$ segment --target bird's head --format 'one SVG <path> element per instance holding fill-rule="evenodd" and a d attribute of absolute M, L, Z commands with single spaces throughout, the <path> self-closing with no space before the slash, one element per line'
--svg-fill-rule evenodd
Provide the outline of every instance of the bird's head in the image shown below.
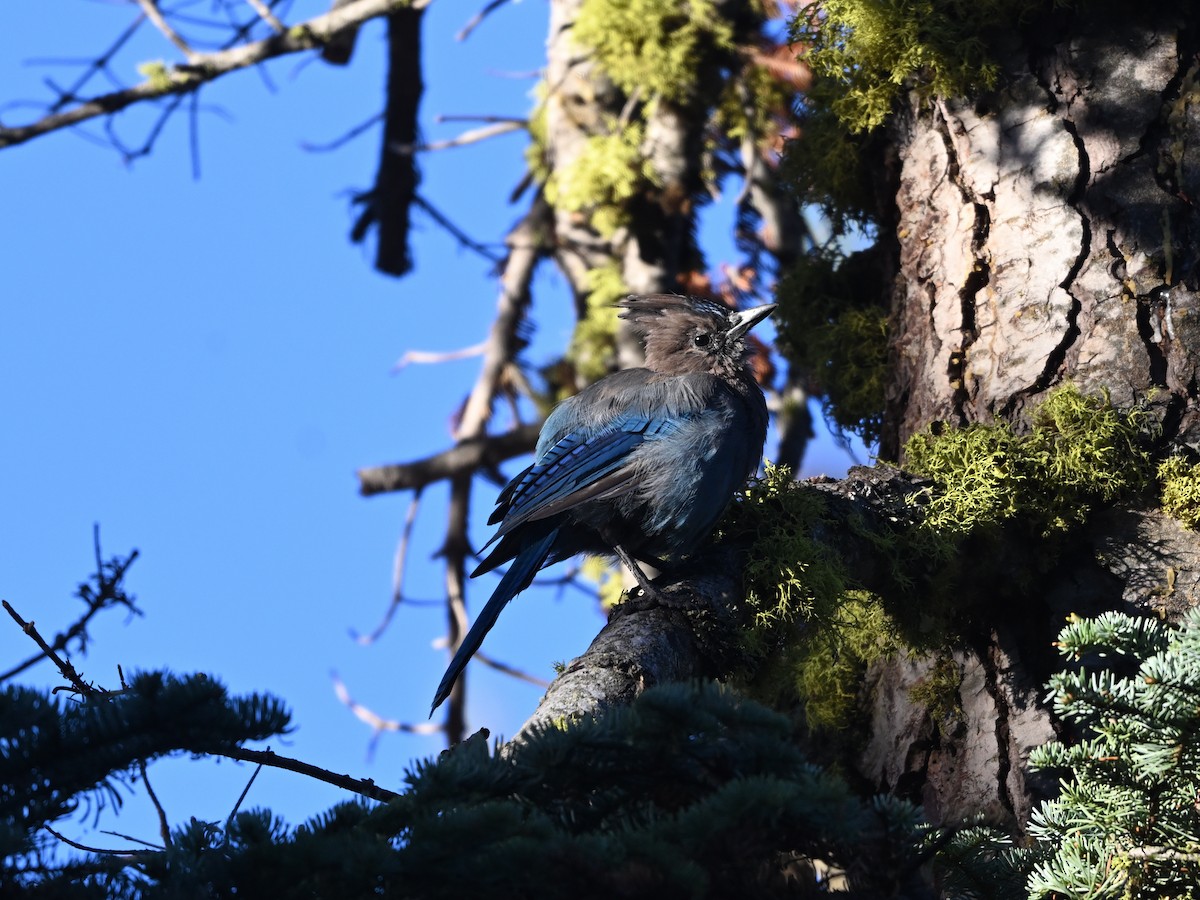
<path fill-rule="evenodd" d="M 666 294 L 629 295 L 616 304 L 624 310 L 620 314 L 644 339 L 646 351 L 646 368 L 666 374 L 706 373 L 729 378 L 748 375 L 748 355 L 744 336 L 753 326 L 770 315 L 777 306 L 770 304 L 743 310 L 733 310 L 710 300 Z"/>

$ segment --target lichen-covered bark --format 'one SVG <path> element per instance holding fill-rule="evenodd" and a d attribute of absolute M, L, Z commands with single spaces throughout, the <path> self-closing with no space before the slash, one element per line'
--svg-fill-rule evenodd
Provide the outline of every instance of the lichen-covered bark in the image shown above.
<path fill-rule="evenodd" d="M 616 262 L 626 289 L 634 293 L 651 293 L 677 290 L 677 278 L 684 265 L 685 244 L 693 216 L 689 197 L 697 188 L 701 150 L 700 137 L 707 120 L 703 112 L 681 110 L 661 100 L 647 108 L 642 152 L 653 168 L 657 184 L 653 195 L 644 197 L 631 225 L 610 236 L 599 235 L 584 214 L 567 208 L 555 211 L 555 258 L 572 285 L 579 315 L 586 315 L 586 297 L 591 291 L 588 274 Z M 628 123 L 631 113 L 649 98 L 628 98 L 616 87 L 589 50 L 574 41 L 572 30 L 584 0 L 551 0 L 546 81 L 547 162 L 551 170 L 564 171 L 578 160 L 590 136 L 609 134 Z M 641 364 L 641 351 L 636 341 L 622 332 L 617 341 L 620 367 Z"/>
<path fill-rule="evenodd" d="M 883 456 L 896 459 L 906 437 L 933 421 L 961 424 L 1001 417 L 1019 422 L 1048 389 L 1069 378 L 1087 392 L 1109 391 L 1117 406 L 1129 406 L 1151 395 L 1168 436 L 1200 443 L 1196 404 L 1197 354 L 1200 350 L 1200 268 L 1192 249 L 1200 239 L 1200 115 L 1196 87 L 1197 12 L 1187 12 L 1185 22 L 1165 18 L 1152 26 L 1109 15 L 1071 21 L 1059 36 L 1039 34 L 1040 45 L 1013 46 L 1006 62 L 1006 82 L 993 95 L 972 101 L 917 102 L 897 121 L 895 134 L 902 163 L 898 200 L 901 259 L 892 329 L 892 380 L 887 401 Z"/>

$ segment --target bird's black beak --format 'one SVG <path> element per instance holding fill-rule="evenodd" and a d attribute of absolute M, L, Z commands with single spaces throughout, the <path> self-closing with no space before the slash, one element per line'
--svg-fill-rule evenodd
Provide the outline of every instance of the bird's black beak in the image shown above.
<path fill-rule="evenodd" d="M 743 335 L 761 321 L 771 315 L 776 308 L 778 304 L 769 304 L 734 312 L 729 315 L 730 326 L 727 333 L 730 338 L 736 338 Z"/>

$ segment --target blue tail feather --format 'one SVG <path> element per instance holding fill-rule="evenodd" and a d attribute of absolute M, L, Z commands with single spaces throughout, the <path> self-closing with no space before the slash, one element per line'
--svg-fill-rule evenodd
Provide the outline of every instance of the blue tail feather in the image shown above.
<path fill-rule="evenodd" d="M 549 555 L 559 532 L 554 527 L 541 539 L 523 550 L 516 556 L 488 601 L 476 618 L 453 658 L 437 689 L 431 708 L 430 716 L 449 695 L 457 678 L 481 645 L 485 637 L 495 623 L 500 613 L 510 600 L 528 586 Z"/>

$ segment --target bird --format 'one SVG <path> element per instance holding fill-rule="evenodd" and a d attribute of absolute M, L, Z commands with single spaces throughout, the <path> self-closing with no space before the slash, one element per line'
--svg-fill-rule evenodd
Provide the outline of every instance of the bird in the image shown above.
<path fill-rule="evenodd" d="M 436 711 L 508 602 L 525 589 L 541 568 L 580 553 L 617 556 L 647 595 L 658 595 L 638 561 L 664 571 L 687 559 L 708 537 L 737 490 L 756 472 L 765 442 L 768 415 L 765 398 L 752 373 L 745 338 L 750 329 L 773 313 L 775 303 L 737 311 L 711 300 L 673 294 L 631 295 L 617 302 L 620 314 L 645 344 L 645 365 L 606 375 L 555 407 L 541 428 L 532 464 L 502 488 L 488 524 L 500 526 L 483 550 L 494 545 L 472 574 L 472 578 L 511 563 L 457 650 L 436 691 L 430 713 Z"/>

